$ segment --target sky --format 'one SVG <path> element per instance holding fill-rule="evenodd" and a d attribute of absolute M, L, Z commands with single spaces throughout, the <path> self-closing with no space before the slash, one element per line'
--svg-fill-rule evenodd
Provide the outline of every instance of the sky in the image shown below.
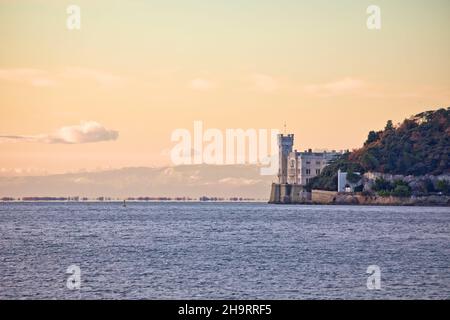
<path fill-rule="evenodd" d="M 300 150 L 309 148 L 352 149 L 361 146 L 370 130 L 381 130 L 388 119 L 398 122 L 414 114 L 450 105 L 450 2 L 446 0 L 370 0 L 313 1 L 287 0 L 115 0 L 70 0 L 0 0 L 0 175 L 45 174 L 139 166 L 170 166 L 171 133 L 178 128 L 193 130 L 194 121 L 202 121 L 205 128 L 282 129 L 285 122 L 288 131 L 295 134 L 295 147 Z M 366 25 L 368 5 L 378 5 L 381 10 L 381 30 L 369 30 Z M 67 6 L 77 4 L 81 10 L 81 29 L 72 31 L 67 28 Z"/>

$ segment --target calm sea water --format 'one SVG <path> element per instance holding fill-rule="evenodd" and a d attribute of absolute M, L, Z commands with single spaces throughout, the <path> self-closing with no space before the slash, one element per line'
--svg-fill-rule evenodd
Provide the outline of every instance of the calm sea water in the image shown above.
<path fill-rule="evenodd" d="M 279 206 L 264 204 L 174 203 L 128 203 L 126 209 L 119 203 L 0 203 L 0 299 L 207 299 L 211 298 L 244 299 L 262 298 L 267 299 L 368 299 L 397 298 L 450 299 L 450 210 L 446 208 L 333 206 Z M 81 270 L 81 290 L 70 291 L 66 286 L 68 265 L 78 265 Z M 367 290 L 368 265 L 378 265 L 381 270 L 381 290 Z"/>

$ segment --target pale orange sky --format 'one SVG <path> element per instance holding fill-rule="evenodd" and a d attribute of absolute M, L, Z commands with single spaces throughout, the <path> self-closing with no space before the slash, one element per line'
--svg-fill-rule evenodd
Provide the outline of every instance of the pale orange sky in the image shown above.
<path fill-rule="evenodd" d="M 201 120 L 206 128 L 280 128 L 287 122 L 288 130 L 296 135 L 296 148 L 352 149 L 363 144 L 369 130 L 382 128 L 388 118 L 397 122 L 418 112 L 450 105 L 450 24 L 448 19 L 450 4 L 449 0 L 413 1 L 307 1 L 208 1 L 204 0 L 166 1 L 0 1 L 0 136 L 31 136 L 40 138 L 0 141 L 0 175 L 14 172 L 47 173 L 131 166 L 150 166 L 171 165 L 168 151 L 175 144 L 170 141 L 172 131 L 178 128 L 192 129 L 194 120 Z M 100 142 L 61 144 L 52 136 L 59 128 L 77 125 L 84 121 L 96 122 L 108 130 L 118 132 L 118 138 Z M 375 2 L 382 10 L 382 30 L 368 30 L 366 8 Z M 81 30 L 66 29 L 66 6 L 77 3 L 81 9 Z"/>

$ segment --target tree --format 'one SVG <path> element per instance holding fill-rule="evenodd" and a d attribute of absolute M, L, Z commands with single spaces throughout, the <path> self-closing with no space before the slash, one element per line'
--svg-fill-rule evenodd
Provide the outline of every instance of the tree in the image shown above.
<path fill-rule="evenodd" d="M 369 171 L 372 170 L 377 170 L 375 169 L 379 166 L 379 162 L 377 159 L 372 153 L 368 152 L 364 154 L 361 160 L 361 164 L 363 168 Z"/>
<path fill-rule="evenodd" d="M 437 182 L 436 189 L 439 191 L 445 194 L 449 194 L 450 192 L 450 185 L 448 181 L 444 180 L 440 180 Z"/>
<path fill-rule="evenodd" d="M 448 150 L 450 143 L 450 137 L 448 133 L 450 129 L 450 108 L 433 111 L 423 112 L 403 121 L 400 125 L 394 127 L 392 121 L 388 121 L 386 125 L 385 130 L 377 133 L 376 143 L 368 143 L 375 138 L 374 132 L 370 132 L 367 140 L 363 147 L 351 153 L 349 159 L 362 165 L 365 170 L 394 174 L 411 175 L 422 175 L 429 174 L 433 175 L 450 174 L 450 158 Z"/>
<path fill-rule="evenodd" d="M 393 127 L 393 123 L 392 120 L 388 120 L 386 126 L 385 125 L 385 130 L 391 130 L 395 127 Z"/>
<path fill-rule="evenodd" d="M 337 176 L 339 168 L 342 172 L 356 171 L 362 174 L 364 173 L 364 169 L 357 163 L 349 160 L 349 153 L 346 153 L 330 162 L 330 164 L 323 169 L 319 175 L 311 179 L 307 186 L 306 185 L 307 190 L 316 189 L 333 191 L 337 190 Z"/>
<path fill-rule="evenodd" d="M 355 173 L 350 169 L 351 170 L 348 170 L 346 178 L 350 183 L 354 184 L 360 181 L 361 179 L 360 175 Z"/>
<path fill-rule="evenodd" d="M 369 133 L 366 141 L 365 144 L 366 145 L 376 141 L 378 138 L 378 136 L 376 132 L 374 131 L 370 131 Z"/>
<path fill-rule="evenodd" d="M 407 197 L 411 196 L 411 189 L 406 185 L 397 185 L 393 191 L 392 190 L 392 194 L 393 196 L 402 197 Z"/>
<path fill-rule="evenodd" d="M 374 191 L 389 191 L 389 192 L 393 190 L 393 187 L 390 181 L 386 180 L 385 179 L 381 177 L 382 178 L 377 178 L 375 181 L 373 188 Z"/>

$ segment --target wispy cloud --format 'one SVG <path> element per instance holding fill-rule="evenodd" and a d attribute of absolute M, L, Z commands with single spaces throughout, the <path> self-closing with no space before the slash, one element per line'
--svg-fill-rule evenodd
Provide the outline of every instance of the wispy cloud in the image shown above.
<path fill-rule="evenodd" d="M 240 186 L 255 185 L 262 182 L 262 180 L 253 179 L 249 179 L 232 177 L 227 177 L 219 180 L 218 183 L 221 184 L 229 185 Z"/>
<path fill-rule="evenodd" d="M 66 126 L 60 128 L 53 133 L 49 134 L 29 135 L 0 135 L 0 142 L 11 142 L 15 141 L 34 142 L 54 144 L 74 144 L 89 143 L 105 141 L 116 140 L 118 137 L 118 131 L 106 129 L 104 126 L 94 121 L 88 121 L 86 122 L 82 122 L 78 125 Z"/>
<path fill-rule="evenodd" d="M 208 91 L 216 87 L 216 84 L 210 80 L 203 78 L 194 78 L 196 79 L 192 79 L 188 84 L 189 88 L 196 91 Z"/>
<path fill-rule="evenodd" d="M 273 77 L 267 74 L 255 73 L 250 76 L 250 80 L 252 84 L 252 89 L 260 92 L 267 93 L 272 93 L 278 90 L 280 86 L 278 81 Z"/>
<path fill-rule="evenodd" d="M 68 79 L 85 79 L 93 81 L 102 86 L 107 87 L 115 87 L 123 85 L 127 81 L 123 77 L 116 75 L 112 73 L 100 70 L 88 68 L 80 67 L 66 67 L 62 72 L 62 77 Z"/>
<path fill-rule="evenodd" d="M 53 87 L 71 80 L 82 80 L 91 81 L 103 87 L 112 87 L 114 88 L 122 85 L 126 82 L 125 78 L 106 71 L 96 69 L 81 67 L 66 67 L 66 68 L 51 71 L 42 69 L 22 68 L 0 69 L 0 81 L 24 84 L 36 87 Z"/>
<path fill-rule="evenodd" d="M 25 84 L 37 87 L 46 87 L 55 86 L 57 83 L 56 79 L 48 72 L 44 70 L 28 68 L 17 68 L 13 69 L 0 69 L 0 80 L 3 81 L 17 83 Z"/>
<path fill-rule="evenodd" d="M 365 81 L 355 78 L 348 77 L 331 82 L 319 84 L 315 84 L 307 85 L 303 87 L 303 91 L 308 94 L 325 97 L 339 96 L 344 95 L 356 95 L 363 94 L 367 93 L 367 85 Z"/>
<path fill-rule="evenodd" d="M 306 85 L 302 87 L 302 93 L 308 95 L 320 98 L 327 97 L 358 97 L 369 98 L 392 99 L 435 99 L 443 101 L 448 101 L 448 97 L 450 96 L 450 92 L 448 88 L 429 86 L 422 86 L 418 85 L 406 87 L 402 85 L 389 83 L 376 83 L 353 77 L 346 77 L 335 81 L 317 84 Z"/>

